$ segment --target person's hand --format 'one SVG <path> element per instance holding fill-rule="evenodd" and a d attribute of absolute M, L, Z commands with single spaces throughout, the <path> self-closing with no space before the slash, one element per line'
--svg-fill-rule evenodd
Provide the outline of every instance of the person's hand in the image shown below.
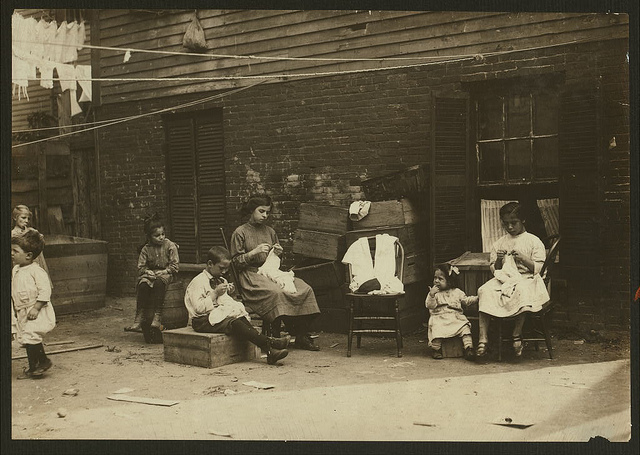
<path fill-rule="evenodd" d="M 435 286 L 429 287 L 429 295 L 432 297 L 434 297 L 437 292 L 439 292 L 439 288 L 437 285 L 433 285 Z"/>
<path fill-rule="evenodd" d="M 504 259 L 504 257 L 507 253 L 507 251 L 505 250 L 497 250 L 497 257 L 502 260 Z"/>
<path fill-rule="evenodd" d="M 27 319 L 30 320 L 34 320 L 38 317 L 39 311 L 39 310 L 34 307 L 32 307 L 29 311 L 27 315 Z"/>
<path fill-rule="evenodd" d="M 215 295 L 218 297 L 222 295 L 226 292 L 227 292 L 228 286 L 226 283 L 222 283 L 222 284 L 217 285 L 214 290 Z"/>
<path fill-rule="evenodd" d="M 228 284 L 227 282 L 227 291 L 230 295 L 231 294 L 235 292 L 235 285 L 233 283 L 229 282 Z"/>
<path fill-rule="evenodd" d="M 277 256 L 281 256 L 284 250 L 282 246 L 278 243 L 277 243 L 273 245 L 273 247 L 274 251 Z"/>
<path fill-rule="evenodd" d="M 152 270 L 148 269 L 150 270 L 146 270 L 145 274 L 149 277 L 155 278 L 156 277 L 156 273 Z"/>
<path fill-rule="evenodd" d="M 255 247 L 251 252 L 252 255 L 255 256 L 261 253 L 267 253 L 270 251 L 271 247 L 268 243 L 262 243 Z"/>
<path fill-rule="evenodd" d="M 515 249 L 511 251 L 511 255 L 512 255 L 516 263 L 521 263 L 527 257 L 520 251 Z"/>

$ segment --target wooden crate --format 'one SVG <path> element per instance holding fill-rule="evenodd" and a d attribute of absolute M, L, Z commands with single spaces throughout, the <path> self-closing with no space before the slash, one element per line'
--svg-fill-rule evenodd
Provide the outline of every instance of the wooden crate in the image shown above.
<path fill-rule="evenodd" d="M 347 248 L 357 240 L 362 237 L 367 237 L 385 233 L 398 238 L 404 249 L 406 255 L 414 254 L 425 249 L 424 243 L 428 240 L 424 234 L 426 231 L 421 224 L 412 224 L 408 225 L 391 226 L 349 231 L 345 234 L 346 246 Z"/>
<path fill-rule="evenodd" d="M 335 206 L 306 203 L 301 203 L 299 209 L 299 217 L 298 228 L 303 229 L 338 234 L 344 234 L 349 230 L 350 222 L 348 215 L 348 208 Z"/>
<path fill-rule="evenodd" d="M 411 254 L 405 255 L 404 269 L 403 274 L 403 284 L 409 284 L 425 280 L 430 281 L 430 272 L 428 262 L 428 256 L 424 253 L 415 253 Z"/>
<path fill-rule="evenodd" d="M 461 337 L 454 337 L 450 338 L 442 339 L 442 353 L 444 358 L 454 358 L 463 357 L 464 353 L 463 345 Z"/>
<path fill-rule="evenodd" d="M 345 280 L 345 269 L 343 264 L 337 260 L 303 267 L 295 267 L 292 269 L 296 277 L 301 279 L 311 286 L 314 292 L 336 288 L 343 284 Z"/>
<path fill-rule="evenodd" d="M 45 247 L 43 253 L 49 270 L 49 274 L 53 285 L 51 301 L 56 313 L 60 315 L 79 312 L 104 307 L 105 303 L 107 280 L 107 242 L 103 241 L 63 235 L 45 235 Z"/>
<path fill-rule="evenodd" d="M 302 229 L 295 230 L 293 246 L 293 253 L 300 254 L 308 257 L 331 260 L 340 260 L 344 254 L 344 236 L 342 235 Z"/>
<path fill-rule="evenodd" d="M 400 171 L 365 180 L 361 182 L 361 187 L 369 201 L 382 201 L 391 197 L 397 198 L 409 196 L 424 198 L 429 190 L 429 183 L 428 178 L 429 170 L 428 165 L 416 165 Z"/>
<path fill-rule="evenodd" d="M 164 347 L 164 361 L 208 368 L 213 368 L 228 364 L 251 360 L 260 356 L 260 351 L 256 346 L 247 341 L 242 341 L 224 334 L 195 332 L 192 328 L 187 327 L 171 330 L 162 331 Z"/>
<path fill-rule="evenodd" d="M 407 198 L 400 200 L 393 200 L 377 202 L 372 202 L 367 216 L 358 221 L 352 221 L 353 230 L 367 229 L 372 228 L 386 226 L 393 226 L 409 224 L 416 224 L 419 220 L 419 216 L 418 211 Z"/>

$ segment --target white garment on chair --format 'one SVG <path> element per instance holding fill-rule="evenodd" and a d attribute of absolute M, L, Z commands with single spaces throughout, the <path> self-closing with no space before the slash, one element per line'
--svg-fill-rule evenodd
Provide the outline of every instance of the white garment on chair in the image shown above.
<path fill-rule="evenodd" d="M 275 253 L 274 249 L 272 248 L 269 253 L 266 260 L 260 268 L 259 266 L 257 273 L 268 278 L 279 285 L 285 292 L 293 294 L 297 292 L 294 282 L 294 274 L 291 270 L 287 272 L 280 270 L 281 260 Z"/>
<path fill-rule="evenodd" d="M 387 294 L 404 293 L 404 288 L 403 283 L 395 276 L 396 272 L 396 257 L 395 242 L 399 239 L 388 234 L 378 234 L 376 237 L 376 246 L 374 266 L 374 273 L 381 285 L 380 294 Z M 379 292 L 372 291 L 374 294 Z"/>
<path fill-rule="evenodd" d="M 351 264 L 351 268 L 352 280 L 349 284 L 349 288 L 353 292 L 357 291 L 363 283 L 375 278 L 374 268 L 369 247 L 368 238 L 364 237 L 359 239 L 351 245 L 342 259 L 342 263 L 347 264 Z"/>

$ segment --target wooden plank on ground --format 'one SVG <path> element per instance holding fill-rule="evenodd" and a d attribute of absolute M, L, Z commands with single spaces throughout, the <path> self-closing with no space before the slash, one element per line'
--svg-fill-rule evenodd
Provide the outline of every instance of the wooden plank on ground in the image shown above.
<path fill-rule="evenodd" d="M 110 395 L 106 399 L 117 401 L 133 402 L 136 403 L 154 405 L 161 406 L 165 406 L 169 407 L 179 403 L 179 401 L 173 400 L 165 400 L 149 398 L 141 397 L 135 397 L 124 395 Z"/>
<path fill-rule="evenodd" d="M 95 344 L 97 345 L 93 345 L 78 347 L 70 348 L 47 352 L 46 354 L 49 355 L 76 351 L 83 350 L 98 348 L 103 346 L 103 344 Z M 23 359 L 28 357 L 25 355 L 21 355 L 17 356 L 12 356 L 11 360 Z"/>

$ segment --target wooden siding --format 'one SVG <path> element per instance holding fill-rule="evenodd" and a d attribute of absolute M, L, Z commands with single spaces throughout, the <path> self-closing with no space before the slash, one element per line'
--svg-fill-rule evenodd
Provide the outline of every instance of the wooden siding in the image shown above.
<path fill-rule="evenodd" d="M 53 115 L 57 110 L 56 101 L 55 97 L 60 91 L 59 83 L 54 81 L 54 89 L 48 89 L 41 87 L 39 81 L 29 81 L 28 90 L 29 99 L 23 98 L 19 100 L 17 96 L 12 96 L 12 131 L 24 130 L 29 129 L 28 116 L 36 112 L 44 112 Z M 25 18 L 32 17 L 39 21 L 47 12 L 42 9 L 15 10 Z M 90 49 L 83 49 L 78 52 L 77 64 L 87 65 L 91 64 L 91 53 Z M 90 23 L 86 19 L 85 26 L 86 44 L 90 44 Z"/>
<path fill-rule="evenodd" d="M 579 40 L 597 40 L 628 37 L 628 16 L 584 13 L 497 13 L 463 12 L 349 11 L 201 10 L 197 14 L 206 34 L 210 54 L 331 58 L 438 57 L 481 53 L 546 46 Z M 351 62 L 257 60 L 133 53 L 129 62 L 123 64 L 123 51 L 101 51 L 100 76 L 107 78 L 146 78 L 248 76 L 359 70 L 363 69 L 415 64 L 422 61 Z M 123 10 L 101 10 L 99 16 L 101 46 L 181 52 L 189 52 L 182 45 L 183 36 L 193 16 L 193 10 L 160 10 L 158 14 Z M 200 81 L 102 82 L 102 103 L 108 103 L 213 90 L 248 85 L 258 79 Z"/>

